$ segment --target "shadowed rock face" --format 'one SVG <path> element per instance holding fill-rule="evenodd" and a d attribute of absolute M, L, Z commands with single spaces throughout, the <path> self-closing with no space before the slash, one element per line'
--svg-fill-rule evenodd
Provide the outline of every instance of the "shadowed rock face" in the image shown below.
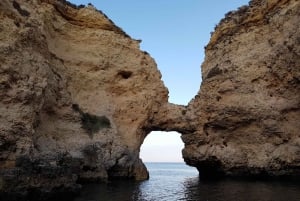
<path fill-rule="evenodd" d="M 139 157 L 140 146 L 148 133 L 155 130 L 174 131 L 180 132 L 185 145 L 183 156 L 187 164 L 197 167 L 203 175 L 225 174 L 230 175 L 255 175 L 259 174 L 280 175 L 299 175 L 300 159 L 300 149 L 299 124 L 300 118 L 299 5 L 299 1 L 252 1 L 249 6 L 228 14 L 217 27 L 206 49 L 206 59 L 202 66 L 203 82 L 199 93 L 186 107 L 168 103 L 168 92 L 162 81 L 154 60 L 146 53 L 139 50 L 139 41 L 132 39 L 104 15 L 91 6 L 75 6 L 62 0 L 1 0 L 0 5 L 0 189 L 0 197 L 9 195 L 11 199 L 41 195 L 45 198 L 45 193 L 50 191 L 49 198 L 67 192 L 73 193 L 80 187 L 77 183 L 103 180 L 109 178 L 130 178 L 139 180 L 148 178 L 148 172 Z"/>

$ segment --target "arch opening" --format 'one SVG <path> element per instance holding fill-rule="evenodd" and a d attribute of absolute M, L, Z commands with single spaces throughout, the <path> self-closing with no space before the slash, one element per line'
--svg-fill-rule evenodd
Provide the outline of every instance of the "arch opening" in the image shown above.
<path fill-rule="evenodd" d="M 170 162 L 183 163 L 184 161 L 182 155 L 182 149 L 184 148 L 184 144 L 181 138 L 181 134 L 175 131 L 169 132 L 156 131 L 152 131 L 152 132 L 148 134 L 141 146 L 140 153 L 140 157 L 143 161 L 147 163 L 152 162 L 166 162 L 172 163 Z"/>
<path fill-rule="evenodd" d="M 181 138 L 181 134 L 174 131 L 168 132 L 157 131 L 153 131 L 147 135 L 142 144 L 140 150 L 140 157 L 144 163 L 147 169 L 148 175 L 148 179 L 156 185 L 161 187 L 161 183 L 155 183 L 163 178 L 168 181 L 170 186 L 175 183 L 184 183 L 185 180 L 189 178 L 198 178 L 199 174 L 198 170 L 194 167 L 189 166 L 185 163 L 183 158 L 182 151 L 184 147 L 184 144 Z M 147 189 L 147 183 L 143 186 Z"/>

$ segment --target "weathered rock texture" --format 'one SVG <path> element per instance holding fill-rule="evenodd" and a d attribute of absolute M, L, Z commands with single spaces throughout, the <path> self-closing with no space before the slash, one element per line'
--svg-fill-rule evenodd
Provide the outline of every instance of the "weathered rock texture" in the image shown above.
<path fill-rule="evenodd" d="M 78 183 L 116 177 L 140 179 L 147 179 L 148 173 L 139 156 L 139 149 L 148 132 L 156 130 L 175 131 L 181 132 L 185 147 L 183 155 L 187 164 L 197 167 L 202 175 L 226 174 L 231 175 L 254 175 L 264 173 L 270 175 L 300 175 L 300 139 L 299 135 L 300 109 L 300 37 L 299 22 L 300 2 L 295 0 L 275 1 L 252 1 L 249 6 L 228 14 L 217 27 L 206 49 L 206 58 L 202 67 L 203 81 L 199 94 L 185 107 L 168 103 L 168 92 L 161 80 L 161 76 L 153 59 L 145 52 L 139 51 L 139 41 L 132 39 L 116 26 L 103 14 L 90 6 L 75 6 L 62 0 L 1 0 L 0 5 L 0 182 L 0 200 L 5 197 L 16 200 L 20 197 L 26 196 L 32 199 L 38 199 L 39 192 L 46 199 L 44 192 L 58 192 L 74 191 L 79 187 Z"/>
<path fill-rule="evenodd" d="M 195 132 L 183 136 L 185 147 L 183 154 L 186 162 L 200 170 L 200 175 L 208 176 L 219 174 L 244 176 L 255 175 L 300 175 L 300 42 L 300 2 L 295 0 L 269 0 L 263 1 L 255 0 L 250 2 L 249 7 L 242 7 L 237 11 L 228 13 L 216 28 L 206 49 L 206 57 L 202 67 L 203 80 L 199 94 L 189 103 L 187 115 L 190 115 L 191 121 L 197 123 Z"/>
<path fill-rule="evenodd" d="M 140 179 L 148 178 L 148 172 L 139 157 L 139 149 L 151 125 L 151 118 L 158 112 L 161 105 L 167 104 L 168 92 L 161 80 L 161 76 L 153 59 L 145 52 L 139 51 L 139 41 L 132 39 L 116 26 L 103 14 L 91 6 L 84 7 L 77 7 L 66 2 L 57 0 L 32 0 L 26 1 L 1 0 L 0 5 L 0 112 L 0 192 L 21 192 L 25 195 L 42 191 L 57 191 L 76 190 L 76 183 L 82 181 L 91 181 L 104 179 L 110 177 L 120 177 Z"/>

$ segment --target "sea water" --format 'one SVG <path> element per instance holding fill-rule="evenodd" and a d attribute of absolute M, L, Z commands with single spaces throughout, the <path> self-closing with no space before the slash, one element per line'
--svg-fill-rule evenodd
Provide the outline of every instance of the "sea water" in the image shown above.
<path fill-rule="evenodd" d="M 214 180 L 201 180 L 197 170 L 182 163 L 145 163 L 150 173 L 150 179 L 142 182 L 126 181 L 112 181 L 105 183 L 88 185 L 84 186 L 80 197 L 76 198 L 75 201 L 300 201 L 300 181 L 286 181 L 275 180 L 270 181 L 254 180 L 234 180 L 230 179 Z"/>

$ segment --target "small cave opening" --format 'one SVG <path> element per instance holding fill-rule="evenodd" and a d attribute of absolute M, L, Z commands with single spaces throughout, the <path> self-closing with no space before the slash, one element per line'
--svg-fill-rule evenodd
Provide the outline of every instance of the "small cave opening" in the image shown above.
<path fill-rule="evenodd" d="M 141 147 L 140 152 L 140 157 L 148 169 L 149 175 L 150 180 L 162 176 L 170 177 L 170 181 L 176 177 L 182 179 L 185 177 L 196 177 L 199 175 L 197 169 L 189 166 L 185 164 L 182 155 L 182 151 L 184 147 L 184 144 L 181 138 L 181 134 L 173 131 L 171 132 L 153 131 L 147 135 Z"/>
<path fill-rule="evenodd" d="M 118 76 L 124 79 L 128 79 L 132 76 L 133 72 L 124 70 L 120 71 L 117 73 L 117 77 Z"/>

